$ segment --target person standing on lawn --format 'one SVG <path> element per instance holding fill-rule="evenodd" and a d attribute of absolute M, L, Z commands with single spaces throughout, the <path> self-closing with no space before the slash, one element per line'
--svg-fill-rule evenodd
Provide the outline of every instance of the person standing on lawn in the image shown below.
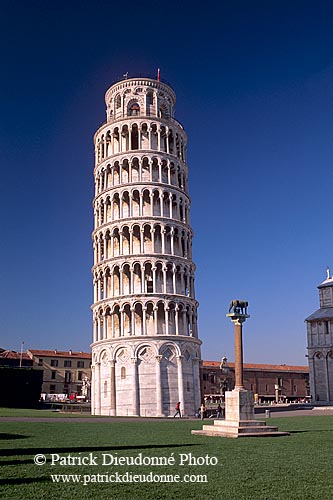
<path fill-rule="evenodd" d="M 222 408 L 220 404 L 219 404 L 217 408 L 217 412 L 216 417 L 217 419 L 221 419 L 222 417 Z"/>
<path fill-rule="evenodd" d="M 174 416 L 174 419 L 178 414 L 180 419 L 181 417 L 180 402 L 177 402 L 176 407 L 175 405 L 176 412 Z"/>

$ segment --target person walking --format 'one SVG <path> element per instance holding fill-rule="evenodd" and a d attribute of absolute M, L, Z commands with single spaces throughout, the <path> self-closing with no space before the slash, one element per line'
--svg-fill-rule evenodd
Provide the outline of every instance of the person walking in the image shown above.
<path fill-rule="evenodd" d="M 178 414 L 180 419 L 181 417 L 180 402 L 177 402 L 176 407 L 175 405 L 176 413 L 174 415 L 174 419 Z"/>
<path fill-rule="evenodd" d="M 221 419 L 222 417 L 222 408 L 220 404 L 219 404 L 217 408 L 217 412 L 216 417 L 217 419 Z"/>
<path fill-rule="evenodd" d="M 206 409 L 204 403 L 202 403 L 200 409 L 200 414 L 201 420 L 203 420 L 205 416 L 205 413 Z"/>

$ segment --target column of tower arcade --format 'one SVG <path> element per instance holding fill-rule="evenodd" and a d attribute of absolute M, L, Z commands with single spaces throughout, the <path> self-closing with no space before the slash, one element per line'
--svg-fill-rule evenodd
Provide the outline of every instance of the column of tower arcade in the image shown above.
<path fill-rule="evenodd" d="M 97 136 L 95 154 L 96 164 L 113 155 L 129 151 L 142 150 L 151 150 L 171 154 L 186 162 L 185 153 L 185 141 L 180 132 L 176 133 L 170 127 L 154 123 L 149 125 L 146 123 L 131 123 L 121 124 L 110 128 Z"/>
<path fill-rule="evenodd" d="M 106 189 L 112 186 L 123 185 L 129 183 L 152 182 L 160 184 L 167 184 L 176 188 L 180 189 L 182 193 L 187 193 L 187 168 L 185 164 L 173 161 L 165 155 L 161 158 L 152 157 L 151 159 L 144 155 L 137 155 L 130 159 L 126 156 L 119 159 L 121 160 L 106 161 L 98 165 L 95 172 L 95 197 Z"/>
<path fill-rule="evenodd" d="M 129 255 L 150 254 L 155 254 L 172 255 L 187 258 L 192 256 L 191 239 L 191 233 L 187 231 L 172 227 L 168 224 L 142 224 L 134 223 L 131 225 L 126 225 L 107 228 L 96 232 L 94 239 L 94 255 L 95 261 L 101 262 L 110 258 Z"/>
<path fill-rule="evenodd" d="M 176 219 L 189 225 L 189 202 L 188 198 L 172 191 L 173 190 L 166 191 L 162 189 L 154 188 L 145 188 L 141 190 L 134 188 L 132 190 L 124 189 L 116 190 L 111 195 L 106 193 L 96 198 L 94 215 L 95 219 L 95 227 L 98 227 L 109 221 L 125 218 L 149 216 L 158 216 Z"/>

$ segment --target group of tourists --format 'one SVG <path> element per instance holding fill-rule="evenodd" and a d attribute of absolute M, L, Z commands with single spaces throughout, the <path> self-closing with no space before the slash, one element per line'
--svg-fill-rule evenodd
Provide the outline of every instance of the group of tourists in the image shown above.
<path fill-rule="evenodd" d="M 202 421 L 205 418 L 206 414 L 206 408 L 204 403 L 203 402 L 198 410 L 197 415 L 199 418 L 199 415 Z M 220 419 L 222 418 L 223 410 L 220 404 L 219 403 L 216 409 L 216 419 Z M 180 407 L 181 403 L 179 402 L 178 401 L 175 407 L 176 413 L 175 411 L 174 418 L 178 415 L 180 419 L 181 417 L 181 411 Z"/>

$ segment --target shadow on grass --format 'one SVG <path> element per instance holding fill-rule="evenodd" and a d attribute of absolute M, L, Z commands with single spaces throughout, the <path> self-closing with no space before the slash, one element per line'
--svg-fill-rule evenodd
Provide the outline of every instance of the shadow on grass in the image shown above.
<path fill-rule="evenodd" d="M 202 444 L 189 443 L 188 444 L 154 445 L 120 446 L 110 446 L 88 447 L 81 446 L 79 447 L 44 448 L 35 448 L 13 449 L 5 449 L 1 450 L 1 456 L 3 457 L 28 455 L 43 454 L 49 454 L 79 452 L 117 451 L 122 450 L 140 450 L 155 449 L 174 448 L 183 447 L 202 446 Z M 33 464 L 33 456 L 29 459 L 23 460 L 0 460 L 0 465 L 14 465 Z"/>
<path fill-rule="evenodd" d="M 33 478 L 29 477 L 25 478 L 14 478 L 0 479 L 0 485 L 16 485 L 33 483 L 48 482 L 50 481 L 50 477 L 46 476 L 46 477 Z"/>
<path fill-rule="evenodd" d="M 311 430 L 297 430 L 291 431 L 293 430 L 287 431 L 291 434 L 306 433 L 310 433 L 327 432 L 332 432 L 332 429 L 313 429 Z"/>
<path fill-rule="evenodd" d="M 22 435 L 18 434 L 4 433 L 0 433 L 0 440 L 7 440 L 18 439 L 22 439 L 30 437 L 31 436 Z"/>

